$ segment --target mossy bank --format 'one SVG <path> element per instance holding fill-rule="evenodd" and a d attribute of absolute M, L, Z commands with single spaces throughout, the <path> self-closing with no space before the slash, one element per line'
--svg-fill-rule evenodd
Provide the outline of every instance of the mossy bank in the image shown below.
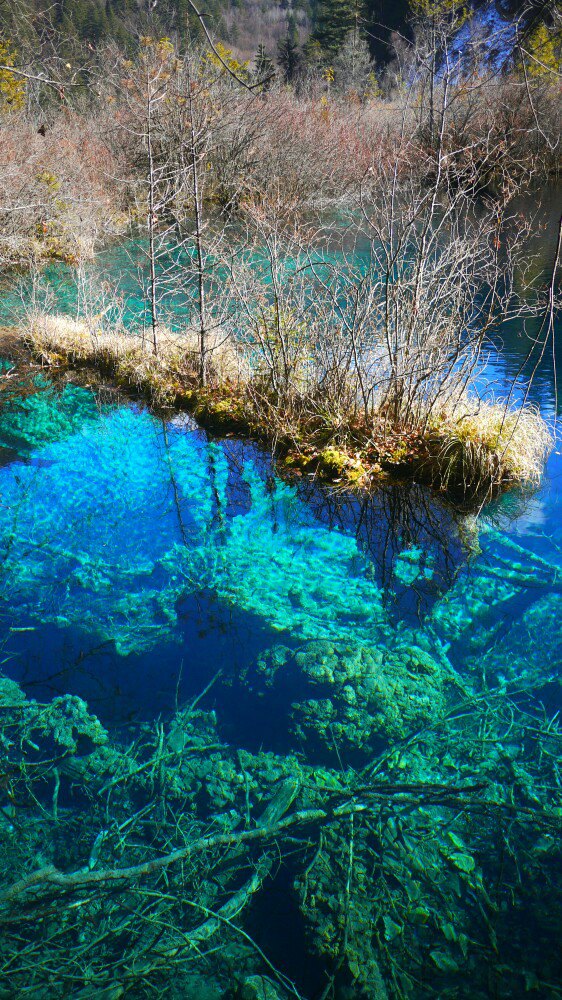
<path fill-rule="evenodd" d="M 27 330 L 4 329 L 5 351 L 27 358 L 55 372 L 85 369 L 110 379 L 121 391 L 142 398 L 155 407 L 190 412 L 202 427 L 218 435 L 236 435 L 267 443 L 275 451 L 281 470 L 290 475 L 306 475 L 347 488 L 367 489 L 388 478 L 415 478 L 458 500 L 478 500 L 514 485 L 537 485 L 554 440 L 540 413 L 530 405 L 513 409 L 500 402 L 490 403 L 465 395 L 432 413 L 424 414 L 415 426 L 411 419 L 391 418 L 382 406 L 368 415 L 360 409 L 344 417 L 324 413 L 314 400 L 302 399 L 290 408 L 280 401 L 259 372 L 255 372 L 242 347 L 218 339 L 210 347 L 209 377 L 203 386 L 199 377 L 196 338 L 187 334 L 180 338 L 165 331 L 160 333 L 157 353 L 145 339 L 127 332 L 90 329 L 86 323 L 57 315 L 37 316 Z"/>

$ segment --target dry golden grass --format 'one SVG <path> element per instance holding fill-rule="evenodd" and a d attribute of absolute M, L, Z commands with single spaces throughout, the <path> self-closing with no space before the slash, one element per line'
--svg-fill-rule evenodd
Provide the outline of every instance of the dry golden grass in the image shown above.
<path fill-rule="evenodd" d="M 170 404 L 188 392 L 194 406 L 199 400 L 216 422 L 217 412 L 223 421 L 236 418 L 236 426 L 259 427 L 260 436 L 272 439 L 278 437 L 272 430 L 279 413 L 272 401 L 260 420 L 259 414 L 252 412 L 252 373 L 247 354 L 220 330 L 209 336 L 209 387 L 201 393 L 198 378 L 199 361 L 197 331 L 174 333 L 163 327 L 158 331 L 156 354 L 149 338 L 103 325 L 103 317 L 90 323 L 65 316 L 39 313 L 30 318 L 26 339 L 33 352 L 49 364 L 66 363 L 92 366 L 110 371 L 119 384 L 135 387 L 157 404 Z M 553 445 L 552 435 L 538 411 L 530 405 L 511 410 L 502 402 L 486 403 L 465 395 L 455 398 L 431 416 L 414 449 L 409 450 L 413 469 L 424 454 L 424 467 L 436 487 L 477 495 L 506 483 L 539 483 L 548 453 Z M 289 429 L 314 450 L 317 444 L 296 415 L 297 424 Z M 372 472 L 379 467 L 371 448 L 365 469 Z M 330 425 L 330 413 L 324 413 L 319 437 Z M 362 452 L 362 442 L 354 436 L 354 455 Z M 394 433 L 400 449 L 400 431 L 398 427 Z M 411 439 L 413 429 L 408 425 L 407 439 Z M 366 431 L 365 447 L 372 444 Z"/>
<path fill-rule="evenodd" d="M 540 480 L 548 454 L 553 446 L 552 434 L 537 409 L 529 405 L 509 410 L 504 402 L 486 403 L 474 399 L 464 398 L 432 419 L 429 434 L 439 458 L 444 484 L 459 482 L 472 489 L 480 483 L 485 487 L 510 482 L 537 484 Z"/>
<path fill-rule="evenodd" d="M 171 402 L 181 385 L 197 377 L 199 356 L 197 331 L 189 330 L 174 332 L 163 326 L 158 329 L 156 354 L 150 337 L 103 325 L 103 317 L 89 321 L 58 314 L 37 313 L 30 317 L 26 340 L 31 349 L 49 364 L 61 360 L 110 368 L 118 380 L 149 391 L 152 398 L 159 403 Z M 249 368 L 242 353 L 223 330 L 218 329 L 207 334 L 207 343 L 210 381 L 219 384 L 229 381 L 239 385 L 248 378 Z"/>

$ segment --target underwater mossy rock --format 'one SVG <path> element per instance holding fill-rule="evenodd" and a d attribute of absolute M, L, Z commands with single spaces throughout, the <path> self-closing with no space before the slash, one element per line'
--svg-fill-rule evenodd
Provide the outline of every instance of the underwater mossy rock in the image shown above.
<path fill-rule="evenodd" d="M 33 699 L 28 699 L 20 685 L 10 678 L 0 675 L 0 710 L 3 714 L 3 724 L 13 711 L 19 728 L 32 748 L 34 740 L 39 741 L 46 739 L 54 746 L 56 753 L 76 753 L 78 747 L 91 749 L 102 746 L 108 741 L 108 733 L 97 717 L 90 712 L 86 703 L 79 696 L 68 694 L 56 697 L 46 704 L 42 704 Z"/>
<path fill-rule="evenodd" d="M 13 680 L 7 677 L 0 677 L 0 707 L 15 706 L 22 704 L 26 701 L 26 697 L 20 686 Z"/>
<path fill-rule="evenodd" d="M 283 710 L 287 736 L 293 746 L 306 748 L 308 756 L 332 758 L 336 749 L 351 756 L 353 760 L 369 758 L 381 744 L 388 745 L 443 714 L 448 703 L 447 688 L 453 669 L 443 669 L 443 650 L 439 649 L 439 659 L 415 644 L 415 637 L 405 634 L 392 638 L 389 630 L 389 646 L 374 647 L 322 641 L 310 642 L 294 650 L 279 645 L 260 655 L 253 668 L 246 670 L 242 679 L 254 697 L 262 698 L 262 712 L 268 697 L 275 708 L 278 724 Z"/>

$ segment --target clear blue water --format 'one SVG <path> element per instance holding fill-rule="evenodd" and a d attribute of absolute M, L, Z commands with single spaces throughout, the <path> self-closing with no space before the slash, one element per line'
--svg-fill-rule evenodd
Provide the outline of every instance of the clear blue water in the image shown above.
<path fill-rule="evenodd" d="M 385 488 L 370 498 L 328 495 L 312 483 L 289 484 L 278 479 L 269 456 L 251 443 L 212 440 L 184 416 L 165 420 L 129 403 L 117 403 L 70 384 L 61 390 L 39 381 L 36 392 L 0 414 L 0 619 L 3 631 L 2 670 L 40 702 L 67 693 L 81 696 L 111 732 L 134 723 L 165 719 L 205 691 L 201 707 L 213 712 L 219 740 L 239 751 L 268 752 L 309 767 L 362 768 L 382 752 L 383 759 L 465 696 L 524 690 L 526 719 L 553 719 L 561 708 L 562 616 L 562 459 L 556 447 L 538 490 L 508 492 L 475 516 L 461 516 L 416 483 Z M 252 917 L 261 942 L 310 996 L 319 996 L 324 967 L 320 946 L 296 945 L 286 924 L 296 919 L 291 907 L 267 918 L 268 903 Z M 411 780 L 459 780 L 475 766 L 449 749 L 439 762 L 428 744 L 407 766 Z M 503 385 L 519 370 L 529 344 L 519 329 L 503 330 L 501 350 L 490 359 L 487 374 Z M 557 930 L 529 964 L 549 970 L 537 996 L 561 995 L 562 969 L 553 952 Z M 555 408 L 553 352 L 546 353 L 529 395 L 553 419 Z M 438 949 L 423 987 L 448 997 L 473 995 L 437 978 L 454 971 Z M 550 772 L 535 801 L 562 806 Z M 497 961 L 516 962 L 508 942 L 520 932 L 508 925 Z M 540 241 L 546 266 L 553 247 L 553 212 Z M 358 987 L 351 958 L 346 997 L 373 995 Z M 480 863 L 488 879 L 502 880 L 480 844 Z M 502 767 L 482 762 L 482 772 L 501 784 Z M 385 916 L 384 937 L 391 945 L 398 916 Z M 517 996 L 495 987 L 486 993 L 477 996 Z M 314 940 L 315 916 L 307 912 L 308 930 Z M 56 273 L 68 298 L 67 273 Z M 510 743 L 508 726 L 494 744 Z M 472 909 L 465 899 L 460 915 Z"/>
<path fill-rule="evenodd" d="M 269 457 L 250 444 L 234 441 L 214 442 L 183 417 L 167 422 L 131 405 L 98 405 L 90 390 L 68 386 L 59 394 L 46 387 L 0 419 L 0 440 L 11 459 L 1 470 L 0 536 L 2 547 L 1 598 L 10 671 L 38 694 L 73 689 L 106 717 L 102 702 L 118 684 L 121 693 L 113 696 L 113 713 L 170 709 L 180 673 L 188 689 L 203 681 L 213 667 L 237 673 L 262 650 L 279 641 L 294 646 L 309 640 L 337 641 L 365 647 L 395 645 L 397 628 L 407 634 L 418 628 L 420 607 L 427 611 L 448 586 L 463 556 L 454 516 L 415 486 L 385 490 L 373 501 L 328 497 L 315 487 L 288 486 L 274 475 Z"/>

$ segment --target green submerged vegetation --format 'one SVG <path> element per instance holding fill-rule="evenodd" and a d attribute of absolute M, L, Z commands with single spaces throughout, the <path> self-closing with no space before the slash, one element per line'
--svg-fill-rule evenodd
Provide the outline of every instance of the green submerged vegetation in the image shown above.
<path fill-rule="evenodd" d="M 294 488 L 261 471 L 257 453 L 230 459 L 227 444 L 207 441 L 199 432 L 69 386 L 59 393 L 46 384 L 22 399 L 11 398 L 0 419 L 0 441 L 21 459 L 0 469 L 1 600 L 6 627 L 4 672 L 0 678 L 1 795 L 0 800 L 0 988 L 7 997 L 155 997 L 280 1000 L 292 997 L 376 998 L 557 996 L 561 980 L 558 930 L 562 907 L 560 879 L 562 812 L 559 762 L 562 733 L 550 704 L 558 687 L 562 590 L 557 549 L 547 559 L 483 522 L 469 562 L 420 619 L 395 621 L 386 600 L 393 583 L 383 585 L 352 533 L 329 529 L 310 512 Z M 161 657 L 166 642 L 193 668 L 178 622 L 181 599 L 211 592 L 232 618 L 249 612 L 264 630 L 261 648 L 238 669 L 227 655 L 184 703 L 177 699 L 160 718 L 109 726 L 76 693 L 34 698 L 14 676 L 16 642 L 49 642 L 49 630 L 79 636 L 82 650 L 112 647 L 111 671 L 131 670 L 134 655 Z M 392 565 L 395 584 L 414 589 L 435 576 L 435 555 L 405 540 Z M 237 490 L 244 503 L 231 506 Z"/>
<path fill-rule="evenodd" d="M 556 762 L 561 734 L 551 723 L 528 711 L 505 689 L 476 694 L 469 683 L 463 694 L 453 686 L 446 705 L 433 704 L 430 720 L 401 720 L 409 736 L 399 741 L 393 715 L 407 706 L 416 686 L 395 681 L 393 664 L 387 661 L 382 671 L 394 690 L 391 716 L 378 701 L 383 736 L 376 754 L 364 738 L 362 769 L 306 764 L 299 751 L 253 753 L 222 742 L 215 713 L 187 707 L 165 722 L 110 737 L 79 698 L 68 696 L 46 704 L 27 699 L 13 681 L 0 682 L 0 711 L 9 764 L 2 818 L 3 885 L 0 900 L 3 929 L 1 986 L 13 996 L 151 996 L 165 989 L 170 997 L 276 997 L 303 996 L 255 942 L 252 915 L 275 886 L 289 898 L 285 905 L 306 935 L 306 948 L 321 960 L 336 997 L 515 996 L 531 989 L 541 996 L 555 995 L 559 976 L 556 927 L 560 916 L 559 864 L 562 797 L 546 795 L 557 785 Z M 369 714 L 360 693 L 361 675 L 350 670 L 354 652 L 314 643 L 299 655 L 308 659 L 312 673 L 344 665 L 348 684 L 309 706 L 328 737 L 332 705 L 345 714 L 353 697 L 360 703 L 354 714 Z M 419 671 L 419 661 L 410 659 L 407 674 Z M 281 969 L 291 966 L 276 947 Z"/>

